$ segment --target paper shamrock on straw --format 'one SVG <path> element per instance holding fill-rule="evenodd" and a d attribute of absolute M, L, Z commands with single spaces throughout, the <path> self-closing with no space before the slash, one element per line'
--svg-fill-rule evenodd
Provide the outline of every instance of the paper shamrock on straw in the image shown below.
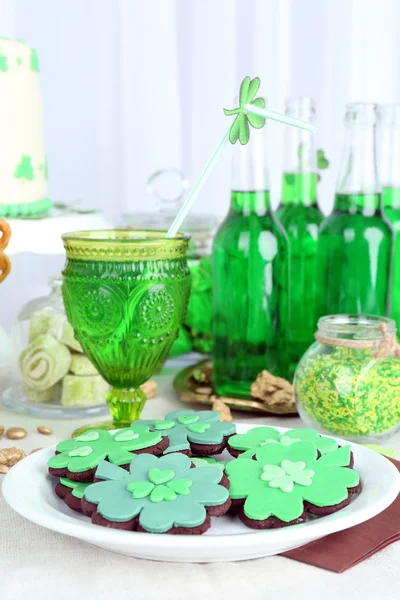
<path fill-rule="evenodd" d="M 263 127 L 266 119 L 262 116 L 245 111 L 244 107 L 248 104 L 261 108 L 265 108 L 265 100 L 261 97 L 255 98 L 260 86 L 260 80 L 257 76 L 252 80 L 248 76 L 243 79 L 240 87 L 239 100 L 239 107 L 235 109 L 224 109 L 225 116 L 237 115 L 230 129 L 229 139 L 232 144 L 236 143 L 238 139 L 243 146 L 248 143 L 250 135 L 249 124 L 254 128 L 259 129 Z"/>

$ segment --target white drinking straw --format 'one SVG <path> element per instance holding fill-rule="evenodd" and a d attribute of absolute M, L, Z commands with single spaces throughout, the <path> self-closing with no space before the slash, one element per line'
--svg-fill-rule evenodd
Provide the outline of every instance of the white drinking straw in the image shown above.
<path fill-rule="evenodd" d="M 299 128 L 312 132 L 315 132 L 318 127 L 317 125 L 283 114 L 255 106 L 251 104 L 247 104 L 243 107 L 245 111 L 276 121 Z"/>
<path fill-rule="evenodd" d="M 190 209 L 194 201 L 216 162 L 229 137 L 230 127 L 223 137 L 208 163 L 175 218 L 166 235 L 166 238 L 173 238 L 179 230 L 183 221 Z M 257 107 L 251 104 L 246 104 L 244 107 L 245 111 L 276 121 L 312 132 L 316 130 L 317 126 L 302 120 L 262 108 Z"/>

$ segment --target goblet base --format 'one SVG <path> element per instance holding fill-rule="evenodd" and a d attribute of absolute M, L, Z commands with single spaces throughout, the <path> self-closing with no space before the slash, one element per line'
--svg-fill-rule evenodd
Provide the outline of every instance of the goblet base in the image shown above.
<path fill-rule="evenodd" d="M 73 432 L 72 437 L 76 437 L 87 431 L 94 429 L 107 430 L 119 429 L 130 426 L 132 422 L 140 418 L 146 399 L 146 395 L 139 386 L 138 388 L 112 388 L 106 397 L 106 400 L 113 420 L 99 422 L 86 425 L 79 428 Z"/>

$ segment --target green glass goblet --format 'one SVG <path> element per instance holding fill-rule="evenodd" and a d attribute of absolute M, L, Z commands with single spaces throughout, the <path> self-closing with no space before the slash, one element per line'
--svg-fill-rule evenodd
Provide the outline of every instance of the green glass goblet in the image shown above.
<path fill-rule="evenodd" d="M 185 315 L 190 289 L 190 275 L 186 259 L 189 237 L 181 233 L 169 240 L 162 231 L 114 230 L 73 232 L 62 236 L 67 257 L 62 290 L 67 317 L 84 352 L 104 379 L 112 386 L 106 398 L 113 420 L 90 425 L 76 430 L 75 436 L 91 428 L 111 429 L 125 427 L 140 417 L 146 398 L 140 387 L 165 360 L 176 337 Z"/>

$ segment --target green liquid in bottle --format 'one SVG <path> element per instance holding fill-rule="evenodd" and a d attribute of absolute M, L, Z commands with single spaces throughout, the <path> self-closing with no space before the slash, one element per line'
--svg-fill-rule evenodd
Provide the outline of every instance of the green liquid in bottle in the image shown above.
<path fill-rule="evenodd" d="M 282 215 L 280 220 L 289 238 L 290 252 L 290 310 L 291 320 L 288 335 L 290 366 L 291 375 L 293 375 L 299 360 L 313 341 L 313 335 L 315 331 L 318 317 L 317 299 L 319 291 L 317 275 L 317 260 L 318 230 L 323 217 L 317 205 L 316 191 L 317 185 L 317 173 L 285 173 L 283 177 L 282 198 L 290 199 L 290 205 Z"/>
<path fill-rule="evenodd" d="M 232 191 L 229 214 L 217 232 L 213 249 L 213 293 L 214 384 L 217 394 L 224 396 L 249 397 L 250 387 L 260 372 L 265 369 L 284 378 L 288 376 L 286 332 L 288 328 L 288 281 L 289 271 L 287 238 L 283 229 L 272 213 L 270 207 L 270 196 L 268 191 Z"/>
<path fill-rule="evenodd" d="M 376 315 L 386 315 L 387 311 L 392 249 L 392 232 L 390 226 L 382 217 L 380 206 L 380 194 L 336 194 L 334 212 L 321 224 L 318 249 L 320 265 L 319 276 L 320 297 L 321 301 L 319 312 L 320 316 L 338 313 L 360 313 Z"/>
<path fill-rule="evenodd" d="M 382 191 L 383 205 L 384 214 L 393 227 L 395 239 L 395 248 L 392 273 L 391 311 L 390 315 L 396 322 L 398 333 L 400 330 L 400 187 L 384 187 Z"/>

